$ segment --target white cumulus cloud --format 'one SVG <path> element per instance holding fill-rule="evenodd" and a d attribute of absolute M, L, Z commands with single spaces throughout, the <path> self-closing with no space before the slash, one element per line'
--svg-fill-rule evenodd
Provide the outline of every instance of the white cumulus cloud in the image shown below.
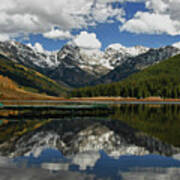
<path fill-rule="evenodd" d="M 100 23 L 112 23 L 116 21 L 121 22 L 121 31 L 129 31 L 135 33 L 146 33 L 153 34 L 166 33 L 172 35 L 180 35 L 180 0 L 1 0 L 0 5 L 0 40 L 4 40 L 24 34 L 27 37 L 30 33 L 35 34 L 39 33 L 44 35 L 45 37 L 53 39 L 71 39 L 71 31 L 74 29 L 83 29 L 89 26 L 95 26 Z M 124 19 L 126 13 L 122 6 L 111 4 L 117 2 L 122 3 L 131 2 L 135 3 L 140 2 L 145 3 L 146 8 L 150 11 L 144 12 L 137 12 L 134 17 L 128 20 Z M 51 29 L 55 27 L 58 29 Z"/>
<path fill-rule="evenodd" d="M 81 48 L 88 49 L 100 49 L 102 45 L 100 41 L 97 38 L 95 33 L 89 33 L 85 31 L 83 31 L 73 39 L 71 43 L 74 45 L 75 45 Z"/>
<path fill-rule="evenodd" d="M 71 39 L 72 37 L 71 33 L 68 31 L 64 31 L 57 29 L 52 29 L 52 30 L 43 34 L 44 37 L 51 39 L 61 39 L 59 40 Z"/>
<path fill-rule="evenodd" d="M 85 28 L 89 26 L 95 26 L 97 23 L 108 22 L 109 19 L 117 16 L 121 16 L 123 10 L 120 8 L 113 9 L 111 4 L 109 4 L 109 1 L 103 3 L 103 4 L 100 8 L 100 5 L 95 5 L 96 3 L 99 4 L 98 1 L 92 0 L 32 0 L 1 0 L 0 9 L 0 35 L 5 34 L 8 36 L 13 34 L 18 35 L 23 33 L 26 35 L 32 33 L 37 34 L 35 33 L 40 33 L 45 34 L 49 37 L 55 38 L 56 36 L 60 39 L 69 36 L 68 31 L 71 31 L 73 29 L 78 29 Z M 57 27 L 60 31 L 55 30 L 51 32 L 52 27 Z"/>
<path fill-rule="evenodd" d="M 111 4 L 101 3 L 98 0 L 98 4 L 97 2 L 94 9 L 93 7 L 92 14 L 92 18 L 97 22 L 102 22 L 100 23 L 108 22 L 110 19 L 113 23 L 113 18 L 117 19 L 115 20 L 123 21 L 125 13 L 125 11 L 123 9 L 119 8 L 113 8 L 113 6 Z"/>
<path fill-rule="evenodd" d="M 165 34 L 174 35 L 180 35 L 180 10 L 179 12 L 180 5 L 180 1 L 178 0 L 146 0 L 145 2 L 146 8 L 150 10 L 147 12 L 142 12 L 140 11 L 135 14 L 133 18 L 125 22 L 120 28 L 121 31 L 128 31 L 134 33 L 158 34 L 167 33 Z"/>
<path fill-rule="evenodd" d="M 159 12 L 163 12 L 167 10 L 168 8 L 168 4 L 166 3 L 162 0 L 147 0 L 146 2 L 146 6 L 148 9 L 152 9 L 153 11 L 158 13 Z"/>
<path fill-rule="evenodd" d="M 134 17 L 134 18 L 126 22 L 120 29 L 122 31 L 126 30 L 127 31 L 137 33 L 157 34 L 167 33 L 168 34 L 172 35 L 176 35 L 180 34 L 180 22 L 174 20 L 174 22 L 170 17 L 170 16 L 165 14 L 161 14 L 145 12 L 137 12 Z M 178 27 L 179 25 L 179 29 Z"/>
<path fill-rule="evenodd" d="M 172 45 L 173 46 L 180 49 L 180 41 L 175 43 Z"/>

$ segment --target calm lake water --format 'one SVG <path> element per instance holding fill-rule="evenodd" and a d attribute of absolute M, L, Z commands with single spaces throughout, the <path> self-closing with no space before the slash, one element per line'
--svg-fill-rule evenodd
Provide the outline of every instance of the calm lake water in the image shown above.
<path fill-rule="evenodd" d="M 11 113 L 12 118 L 2 118 L 0 122 L 0 180 L 57 180 L 61 179 L 76 180 L 94 180 L 99 179 L 116 180 L 139 180 L 143 179 L 152 180 L 179 180 L 180 172 L 180 153 L 179 149 L 173 149 L 169 144 L 180 147 L 180 105 L 141 105 L 130 104 L 132 105 L 121 105 L 111 106 L 111 110 L 103 113 L 98 111 L 89 114 L 84 112 L 70 117 L 66 115 L 62 116 L 55 111 L 51 112 L 31 112 L 27 111 L 23 112 L 23 118 L 14 118 L 15 112 Z M 177 151 L 177 155 L 169 156 L 165 156 L 166 154 Z M 43 118 L 32 118 L 38 114 Z M 53 118 L 57 113 L 60 117 Z M 158 138 L 159 140 L 152 138 L 152 136 Z"/>

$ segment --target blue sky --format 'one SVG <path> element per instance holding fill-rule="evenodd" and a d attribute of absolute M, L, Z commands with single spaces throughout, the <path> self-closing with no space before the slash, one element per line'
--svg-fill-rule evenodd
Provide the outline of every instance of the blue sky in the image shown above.
<path fill-rule="evenodd" d="M 46 50 L 51 51 L 59 49 L 68 42 L 72 42 L 79 46 L 87 48 L 97 48 L 103 50 L 109 45 L 115 43 L 119 43 L 128 47 L 130 46 L 141 45 L 149 47 L 160 47 L 180 42 L 180 20 L 179 16 L 180 6 L 180 0 L 174 0 L 170 1 L 162 0 L 85 0 L 69 0 L 69 6 L 62 0 L 57 1 L 53 0 L 40 0 L 37 2 L 33 0 L 29 4 L 27 1 L 23 0 L 22 4 L 17 0 L 2 0 L 2 4 L 0 7 L 1 13 L 10 24 L 5 23 L 0 19 L 0 27 L 4 27 L 0 31 L 0 40 L 5 40 L 14 39 L 25 44 L 30 44 L 34 46 L 38 44 Z M 39 8 L 40 3 L 42 7 Z"/>

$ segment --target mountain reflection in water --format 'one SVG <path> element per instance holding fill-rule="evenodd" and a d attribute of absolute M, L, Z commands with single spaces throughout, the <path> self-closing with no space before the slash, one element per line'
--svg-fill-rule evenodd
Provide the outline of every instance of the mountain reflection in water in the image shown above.
<path fill-rule="evenodd" d="M 171 179 L 176 180 L 180 174 L 180 161 L 177 155 L 175 160 L 171 156 L 175 154 L 180 154 L 180 149 L 165 143 L 142 132 L 129 126 L 130 124 L 135 125 L 137 121 L 143 128 L 145 123 L 149 124 L 149 127 L 157 125 L 157 128 L 161 128 L 158 135 L 165 130 L 158 126 L 164 121 L 164 127 L 168 128 L 169 121 L 173 122 L 174 118 L 178 123 L 180 119 L 180 107 L 160 107 L 128 106 L 121 106 L 113 109 L 114 112 L 108 117 L 77 117 L 57 119 L 24 120 L 24 119 L 16 121 L 10 120 L 4 120 L 0 128 L 0 159 L 0 180 L 39 180 L 43 179 L 52 180 L 67 179 L 72 180 L 76 179 L 81 180 L 94 180 L 98 179 L 117 180 L 126 179 L 130 180 L 151 179 L 157 179 L 166 180 Z M 170 120 L 166 119 L 171 115 Z M 172 127 L 174 128 L 179 127 L 174 125 Z M 146 129 L 148 132 L 150 129 Z"/>

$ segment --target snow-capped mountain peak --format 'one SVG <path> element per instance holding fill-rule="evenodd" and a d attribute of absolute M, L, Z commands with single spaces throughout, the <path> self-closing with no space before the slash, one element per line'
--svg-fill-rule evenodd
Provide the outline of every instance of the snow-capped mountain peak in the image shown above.
<path fill-rule="evenodd" d="M 122 45 L 118 43 L 114 43 L 116 44 L 112 44 L 107 47 L 106 50 L 109 49 L 115 50 L 118 51 L 122 49 L 123 49 L 127 48 Z"/>
<path fill-rule="evenodd" d="M 149 48 L 142 46 L 136 46 L 130 47 L 126 47 L 120 44 L 116 43 L 117 44 L 112 44 L 107 47 L 106 50 L 107 51 L 119 52 L 120 54 L 120 52 L 124 54 L 125 53 L 127 53 L 132 56 L 136 56 L 147 52 L 149 49 Z"/>
<path fill-rule="evenodd" d="M 137 56 L 141 54 L 146 53 L 149 49 L 149 48 L 142 46 L 136 46 L 128 48 L 127 47 L 127 52 L 133 56 Z"/>
<path fill-rule="evenodd" d="M 65 45 L 58 53 L 59 62 L 60 61 L 65 61 L 67 62 L 69 60 L 76 64 L 79 67 L 83 70 L 93 75 L 101 75 L 107 72 L 111 69 L 107 64 L 106 59 L 104 59 L 104 52 L 101 51 L 97 49 L 88 49 L 82 48 L 68 44 L 69 45 Z"/>
<path fill-rule="evenodd" d="M 63 61 L 66 65 L 69 61 L 78 66 L 83 70 L 88 72 L 94 75 L 102 75 L 112 70 L 119 65 L 124 62 L 127 58 L 138 55 L 147 51 L 149 49 L 141 46 L 137 46 L 129 48 L 124 47 L 120 44 L 113 44 L 108 46 L 104 52 L 98 49 L 85 49 L 69 44 L 66 45 L 59 51 L 52 52 L 46 51 L 37 43 L 33 46 L 30 44 L 24 45 L 18 42 L 12 41 L 8 41 L 0 44 L 0 52 L 5 55 L 10 53 L 10 56 L 18 62 L 20 62 L 25 65 L 29 65 L 30 67 L 37 66 L 41 68 L 57 68 Z"/>
<path fill-rule="evenodd" d="M 59 62 L 57 60 L 57 55 L 56 57 L 57 52 L 39 51 L 38 50 L 38 49 L 34 47 L 29 45 L 25 45 L 18 42 L 12 41 L 7 41 L 5 42 L 0 42 L 0 53 L 13 59 L 15 62 L 20 63 L 26 66 L 26 65 L 32 68 L 34 68 L 34 66 L 37 66 L 41 68 L 51 68 L 57 66 L 58 66 Z"/>
<path fill-rule="evenodd" d="M 149 48 L 141 46 L 127 47 L 120 45 L 122 44 L 115 43 L 117 44 L 112 44 L 107 47 L 105 51 L 104 58 L 105 59 L 107 59 L 112 68 L 113 69 L 118 66 L 125 62 L 128 58 L 137 56 L 141 54 L 146 53 L 149 49 Z"/>

